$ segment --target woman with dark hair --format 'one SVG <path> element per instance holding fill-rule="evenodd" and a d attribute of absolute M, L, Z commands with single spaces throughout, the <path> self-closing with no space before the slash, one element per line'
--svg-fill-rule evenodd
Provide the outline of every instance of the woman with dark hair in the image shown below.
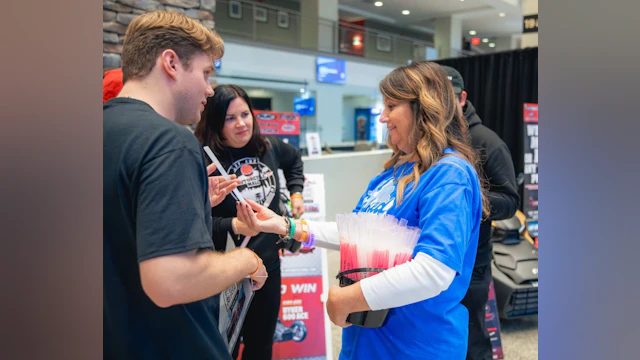
<path fill-rule="evenodd" d="M 341 359 L 401 359 L 464 360 L 466 355 L 468 323 L 468 312 L 461 302 L 467 291 L 474 265 L 481 219 L 489 214 L 488 204 L 479 174 L 477 156 L 471 146 L 466 123 L 445 70 L 438 64 L 427 62 L 416 62 L 393 70 L 379 85 L 386 106 L 379 119 L 388 129 L 388 144 L 394 155 L 383 164 L 384 170 L 371 181 L 353 212 L 385 213 L 407 221 L 407 225 L 420 228 L 420 235 L 410 261 L 344 287 L 331 287 L 326 309 L 333 323 L 343 328 Z M 253 229 L 281 234 L 286 234 L 288 220 L 255 203 L 249 202 L 255 213 L 246 207 L 239 208 L 239 218 Z M 296 222 L 295 240 L 309 238 L 305 231 L 313 235 L 316 245 L 340 242 L 336 223 L 308 222 L 308 230 L 298 231 L 305 224 Z M 350 312 L 389 309 L 386 324 L 378 328 L 352 327 L 346 320 Z"/>
<path fill-rule="evenodd" d="M 216 87 L 214 96 L 208 99 L 201 120 L 198 124 L 194 133 L 203 146 L 209 146 L 229 175 L 235 174 L 241 182 L 237 188 L 245 199 L 253 200 L 280 215 L 284 212 L 281 203 L 278 169 L 282 169 L 287 182 L 287 187 L 291 195 L 293 217 L 298 217 L 304 212 L 302 194 L 304 180 L 303 167 L 300 152 L 292 146 L 274 137 L 268 137 L 261 135 L 258 123 L 253 114 L 253 109 L 248 96 L 244 90 L 234 85 L 221 85 Z M 279 250 L 284 246 L 277 235 L 255 231 L 237 218 L 236 198 L 228 197 L 212 210 L 213 224 L 213 239 L 216 249 L 222 250 L 226 249 L 227 233 L 231 234 L 238 247 L 245 236 L 252 236 L 247 246 L 261 257 L 268 272 L 268 279 L 260 291 L 256 292 L 244 322 L 242 334 L 244 346 L 242 359 L 271 359 L 273 339 L 280 305 L 281 280 L 279 256 Z"/>

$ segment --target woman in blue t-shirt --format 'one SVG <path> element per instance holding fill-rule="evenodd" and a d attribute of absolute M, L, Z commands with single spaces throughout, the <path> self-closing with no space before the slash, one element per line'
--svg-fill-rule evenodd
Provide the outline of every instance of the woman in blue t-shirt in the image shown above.
<path fill-rule="evenodd" d="M 488 206 L 477 170 L 477 159 L 468 139 L 467 123 L 457 102 L 446 72 L 440 65 L 428 62 L 416 62 L 394 70 L 381 81 L 379 88 L 384 98 L 385 108 L 380 117 L 380 122 L 387 125 L 389 146 L 394 154 L 384 165 L 384 171 L 371 180 L 353 212 L 385 213 L 407 220 L 407 225 L 420 227 L 421 233 L 410 262 L 395 267 L 345 287 L 332 287 L 329 292 L 327 311 L 333 323 L 344 328 L 340 359 L 465 359 L 467 346 L 468 312 L 460 303 L 468 288 L 476 254 L 479 226 L 483 215 L 488 215 Z M 253 210 L 238 204 L 238 217 L 259 230 L 285 235 L 292 227 L 289 221 L 251 202 Z M 314 235 L 315 245 L 334 248 L 339 239 L 336 223 L 308 222 L 308 226 L 296 219 L 293 239 L 306 241 L 308 231 Z M 385 326 L 376 329 L 352 326 L 345 321 L 349 313 L 390 308 Z"/>

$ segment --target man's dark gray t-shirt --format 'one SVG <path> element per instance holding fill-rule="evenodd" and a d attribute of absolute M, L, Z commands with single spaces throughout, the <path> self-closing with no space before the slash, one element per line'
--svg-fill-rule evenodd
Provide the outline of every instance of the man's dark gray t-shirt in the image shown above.
<path fill-rule="evenodd" d="M 103 283 L 104 359 L 231 359 L 218 329 L 219 296 L 187 304 L 161 308 L 155 305 L 144 292 L 140 282 L 139 262 L 156 257 L 205 248 L 213 249 L 211 234 L 211 208 L 207 195 L 208 187 L 205 161 L 197 140 L 189 130 L 161 116 L 144 102 L 126 98 L 115 98 L 103 105 L 103 244 L 104 248 Z"/>

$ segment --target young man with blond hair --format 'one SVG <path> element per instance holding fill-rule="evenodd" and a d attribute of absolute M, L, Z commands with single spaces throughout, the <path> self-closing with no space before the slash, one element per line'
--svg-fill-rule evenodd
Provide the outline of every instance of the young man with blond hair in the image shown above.
<path fill-rule="evenodd" d="M 103 104 L 103 219 L 104 268 L 103 283 L 104 359 L 232 359 L 218 329 L 219 293 L 247 276 L 252 278 L 256 291 L 264 284 L 267 274 L 260 258 L 247 248 L 223 253 L 215 252 L 211 236 L 211 205 L 215 205 L 238 183 L 230 182 L 218 191 L 212 191 L 208 175 L 214 168 L 208 168 L 197 140 L 185 126 L 197 122 L 208 97 L 214 95 L 208 79 L 214 71 L 213 60 L 223 56 L 223 42 L 217 34 L 187 16 L 171 11 L 156 11 L 137 16 L 128 27 L 122 52 L 123 87 L 118 96 Z"/>

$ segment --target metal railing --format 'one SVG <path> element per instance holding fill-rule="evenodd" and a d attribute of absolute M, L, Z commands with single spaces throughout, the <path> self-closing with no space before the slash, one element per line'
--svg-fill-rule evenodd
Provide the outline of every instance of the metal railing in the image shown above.
<path fill-rule="evenodd" d="M 230 0 L 218 0 L 216 4 L 215 21 L 215 30 L 222 35 L 228 35 L 258 42 L 309 50 L 329 54 L 341 54 L 397 64 L 406 64 L 413 61 L 428 60 L 428 50 L 435 47 L 431 42 L 344 22 L 306 16 L 297 11 L 245 0 L 238 1 Z M 471 51 L 458 50 L 452 57 L 475 55 Z"/>

